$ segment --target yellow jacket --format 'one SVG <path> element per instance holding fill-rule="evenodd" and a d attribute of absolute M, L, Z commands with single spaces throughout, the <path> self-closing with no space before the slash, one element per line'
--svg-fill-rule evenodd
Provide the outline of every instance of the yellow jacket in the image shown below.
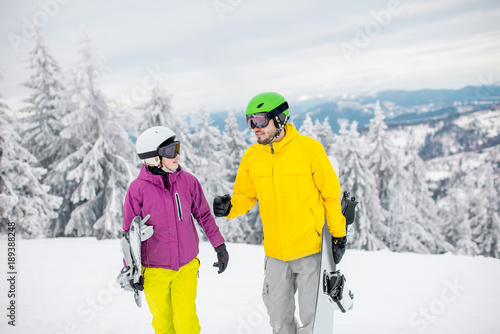
<path fill-rule="evenodd" d="M 335 238 L 345 236 L 345 218 L 341 212 L 341 191 L 338 179 L 321 144 L 312 138 L 300 135 L 293 125 L 287 124 L 285 128 L 286 134 L 282 140 L 271 145 L 255 144 L 248 148 L 243 157 L 239 167 L 231 200 L 232 208 L 227 218 L 232 218 L 245 213 L 258 201 L 263 224 L 265 252 L 267 256 L 286 261 L 290 261 L 320 252 L 322 227 L 326 216 L 329 230 Z"/>

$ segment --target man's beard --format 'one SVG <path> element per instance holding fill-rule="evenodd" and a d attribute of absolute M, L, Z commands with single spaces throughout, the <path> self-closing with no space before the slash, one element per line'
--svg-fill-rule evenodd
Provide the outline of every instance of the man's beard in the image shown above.
<path fill-rule="evenodd" d="M 267 137 L 261 139 L 257 139 L 257 142 L 260 144 L 265 145 L 270 144 L 277 135 L 278 135 L 279 131 L 277 128 L 276 131 L 273 133 L 272 133 Z"/>

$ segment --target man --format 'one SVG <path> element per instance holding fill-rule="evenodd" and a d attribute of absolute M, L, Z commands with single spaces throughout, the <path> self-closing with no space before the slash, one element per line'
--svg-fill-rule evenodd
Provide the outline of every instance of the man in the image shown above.
<path fill-rule="evenodd" d="M 339 262 L 345 251 L 345 219 L 341 212 L 341 191 L 338 179 L 321 144 L 312 138 L 300 135 L 293 125 L 287 123 L 289 117 L 288 104 L 281 94 L 267 92 L 255 96 L 249 103 L 246 110 L 247 125 L 255 132 L 257 143 L 248 148 L 241 161 L 236 178 L 232 198 L 228 195 L 219 196 L 214 199 L 214 212 L 216 216 L 224 216 L 232 218 L 245 213 L 258 201 L 263 225 L 264 247 L 266 255 L 263 297 L 274 333 L 311 333 L 313 325 L 320 264 L 321 235 L 326 215 L 328 227 L 334 238 L 333 251 L 335 262 Z M 294 318 L 295 308 L 294 295 L 297 291 L 301 325 L 299 328 Z"/>

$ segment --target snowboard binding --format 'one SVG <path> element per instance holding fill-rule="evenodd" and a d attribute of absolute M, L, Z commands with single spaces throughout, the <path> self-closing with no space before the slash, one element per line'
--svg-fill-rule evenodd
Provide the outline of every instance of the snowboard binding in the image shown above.
<path fill-rule="evenodd" d="M 353 308 L 353 303 L 354 295 L 351 290 L 347 288 L 346 283 L 346 279 L 344 275 L 338 270 L 334 272 L 328 272 L 326 269 L 323 273 L 323 292 L 328 298 L 334 310 L 339 310 L 345 313 Z"/>

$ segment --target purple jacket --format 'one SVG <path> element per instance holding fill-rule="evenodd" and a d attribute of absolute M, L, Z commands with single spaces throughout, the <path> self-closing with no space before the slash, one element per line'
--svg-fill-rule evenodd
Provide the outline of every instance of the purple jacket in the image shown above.
<path fill-rule="evenodd" d="M 142 265 L 146 267 L 161 268 L 176 270 L 193 260 L 199 254 L 199 238 L 192 217 L 194 217 L 205 232 L 213 247 L 223 244 L 224 240 L 211 213 L 209 204 L 204 196 L 200 183 L 193 175 L 180 169 L 173 173 L 168 175 L 168 190 L 165 186 L 163 176 L 152 174 L 144 164 L 140 171 L 138 178 L 131 183 L 126 195 L 123 214 L 123 230 L 128 232 L 133 218 L 138 215 L 144 217 L 148 214 L 152 215 L 146 224 L 154 226 L 154 233 L 152 237 L 141 243 Z"/>

